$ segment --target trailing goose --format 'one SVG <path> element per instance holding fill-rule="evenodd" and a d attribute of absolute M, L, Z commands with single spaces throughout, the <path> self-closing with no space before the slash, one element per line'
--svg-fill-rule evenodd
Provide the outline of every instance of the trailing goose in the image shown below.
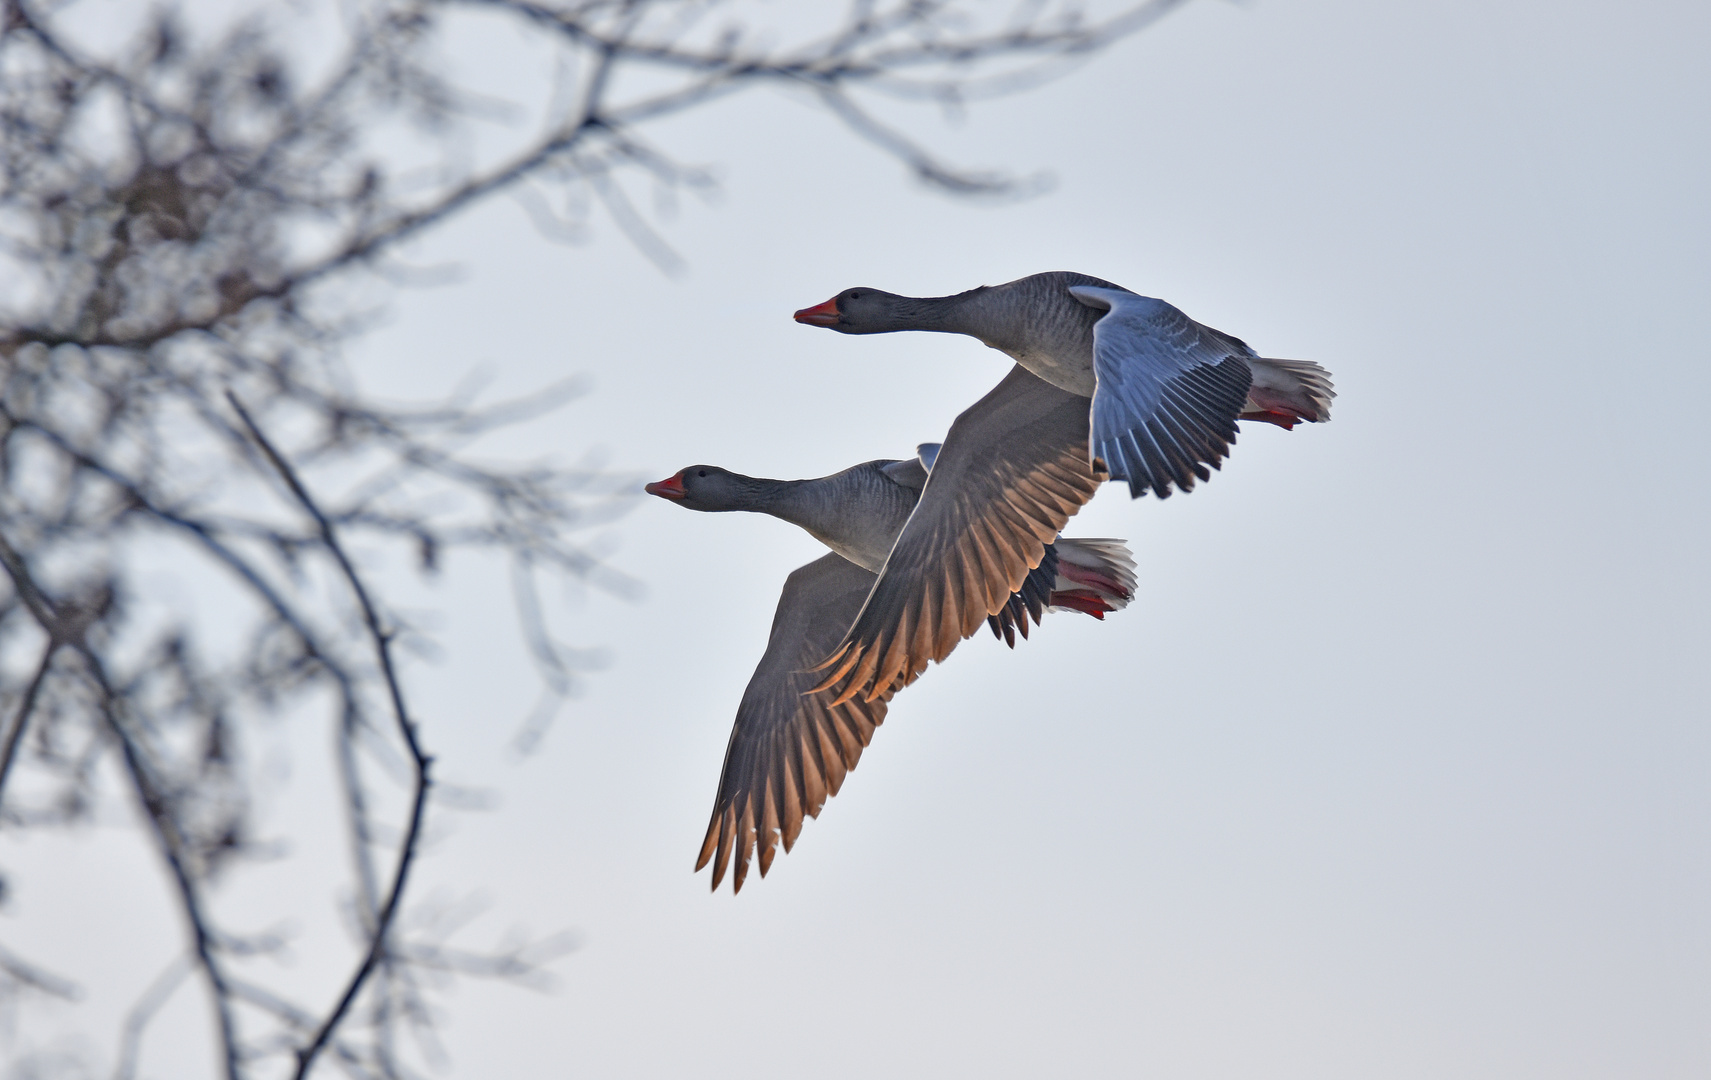
<path fill-rule="evenodd" d="M 840 644 L 884 574 L 899 574 L 912 551 L 898 552 L 896 543 L 932 476 L 937 483 L 939 445 L 923 444 L 916 459 L 871 461 L 819 479 L 788 481 L 753 478 L 708 465 L 692 466 L 646 487 L 647 492 L 692 510 L 764 512 L 804 528 L 833 552 L 792 572 L 786 581 L 764 654 L 743 695 L 729 741 L 710 823 L 695 867 L 698 871 L 713 860 L 712 889 L 717 889 L 731 864 L 733 891 L 740 890 L 756 847 L 763 877 L 773 860 L 778 839 L 789 852 L 807 816 L 816 816 L 828 797 L 835 795 L 879 725 L 900 682 L 863 700 L 812 692 L 820 677 L 809 670 Z M 1015 591 L 992 603 L 984 582 L 954 583 L 945 597 L 953 609 L 976 613 L 1009 645 L 1048 609 L 1071 609 L 1099 618 L 1126 605 L 1134 589 L 1133 562 L 1123 541 L 1060 539 L 1047 545 Z M 931 576 L 943 568 L 917 567 L 914 572 Z"/>

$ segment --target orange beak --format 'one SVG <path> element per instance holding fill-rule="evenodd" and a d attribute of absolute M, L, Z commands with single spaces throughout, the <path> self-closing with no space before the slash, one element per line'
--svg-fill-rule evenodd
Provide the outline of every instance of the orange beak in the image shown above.
<path fill-rule="evenodd" d="M 793 316 L 794 320 L 803 324 L 826 327 L 835 327 L 840 322 L 841 317 L 835 297 L 817 306 L 802 309 L 795 312 Z"/>
<path fill-rule="evenodd" d="M 687 494 L 682 482 L 682 470 L 670 477 L 660 481 L 646 484 L 644 489 L 646 493 L 673 501 L 683 500 Z"/>

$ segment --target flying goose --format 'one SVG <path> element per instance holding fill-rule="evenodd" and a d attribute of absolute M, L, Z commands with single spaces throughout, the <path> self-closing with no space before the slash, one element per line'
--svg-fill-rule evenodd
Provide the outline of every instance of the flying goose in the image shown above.
<path fill-rule="evenodd" d="M 794 312 L 796 321 L 854 335 L 914 330 L 964 334 L 1008 355 L 1039 379 L 1092 403 L 1088 463 L 1102 464 L 1112 479 L 1127 480 L 1133 498 L 1151 490 L 1161 499 L 1211 477 L 1207 466 L 1218 469 L 1236 435 L 1236 419 L 1262 420 L 1288 429 L 1298 422 L 1328 420 L 1333 393 L 1329 373 L 1313 362 L 1260 357 L 1240 339 L 1198 323 L 1164 300 L 1142 296 L 1090 275 L 1062 271 L 1037 274 L 994 287 L 984 286 L 951 296 L 916 299 L 869 288 L 850 288 L 824 303 Z"/>
<path fill-rule="evenodd" d="M 1332 390 L 1328 373 L 1312 362 L 1260 358 L 1243 341 L 1197 323 L 1164 301 L 1143 297 L 1088 275 L 1055 271 L 942 298 L 911 298 L 866 288 L 849 289 L 821 305 L 796 311 L 796 321 L 854 334 L 923 330 L 971 335 L 1018 361 L 997 387 L 956 419 L 924 493 L 885 570 L 847 636 L 819 667 L 828 672 L 817 689 L 834 689 L 833 701 L 876 700 L 915 677 L 978 627 L 981 590 L 991 613 L 1038 566 L 1045 547 L 1107 478 L 1127 479 L 1132 496 L 1189 489 L 1222 462 L 1242 417 L 1284 426 L 1328 419 Z"/>
<path fill-rule="evenodd" d="M 789 852 L 806 816 L 816 816 L 828 797 L 835 795 L 885 715 L 890 697 L 914 674 L 867 697 L 812 692 L 821 677 L 809 669 L 835 651 L 870 600 L 876 582 L 902 575 L 904 560 L 931 556 L 931 547 L 899 549 L 897 543 L 930 480 L 936 484 L 947 461 L 937 444 L 922 444 L 915 459 L 870 461 L 818 479 L 786 481 L 749 477 L 710 465 L 691 466 L 646 487 L 647 492 L 692 510 L 764 512 L 804 528 L 833 552 L 793 571 L 785 582 L 765 652 L 743 695 L 729 741 L 710 823 L 695 867 L 698 871 L 713 860 L 712 888 L 716 891 L 731 863 L 733 892 L 740 890 L 756 846 L 762 877 L 773 862 L 777 838 Z M 1098 618 L 1126 605 L 1134 590 L 1133 562 L 1122 540 L 1048 539 L 1032 571 L 995 604 L 985 579 L 946 575 L 944 567 L 912 566 L 910 576 L 943 582 L 942 604 L 987 623 L 1009 645 L 1049 608 L 1077 610 Z"/>

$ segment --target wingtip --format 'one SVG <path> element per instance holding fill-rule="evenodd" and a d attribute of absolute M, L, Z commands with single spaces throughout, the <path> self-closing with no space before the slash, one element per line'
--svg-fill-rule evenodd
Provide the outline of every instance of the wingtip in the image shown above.
<path fill-rule="evenodd" d="M 694 868 L 694 872 L 699 872 L 708 864 L 714 853 L 718 842 L 722 812 L 720 808 L 716 806 Z"/>

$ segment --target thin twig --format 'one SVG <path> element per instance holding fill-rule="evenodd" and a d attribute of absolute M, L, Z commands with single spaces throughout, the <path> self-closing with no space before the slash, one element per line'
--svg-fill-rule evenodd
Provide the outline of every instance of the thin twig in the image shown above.
<path fill-rule="evenodd" d="M 49 672 L 54 657 L 61 643 L 57 641 L 50 635 L 34 673 L 28 684 L 0 748 L 0 809 L 3 809 L 5 787 L 15 755 L 35 705 L 39 691 Z"/>
<path fill-rule="evenodd" d="M 101 695 L 102 714 L 118 742 L 142 810 L 152 827 L 179 894 L 180 909 L 190 926 L 194 954 L 208 982 L 220 1037 L 221 1058 L 227 1080 L 241 1080 L 239 1045 L 231 997 L 224 972 L 215 956 L 217 946 L 196 880 L 186 861 L 184 842 L 168 800 L 152 778 L 146 758 L 121 716 L 123 707 L 108 678 L 102 660 L 85 644 L 79 650 Z"/>
<path fill-rule="evenodd" d="M 4 567 L 16 591 L 40 626 L 47 632 L 51 640 L 55 637 L 58 624 L 58 615 L 54 606 L 37 586 L 23 557 L 0 532 L 0 566 Z"/>
<path fill-rule="evenodd" d="M 429 791 L 431 758 L 422 751 L 414 725 L 409 717 L 391 652 L 391 636 L 383 627 L 365 584 L 348 558 L 332 524 L 302 484 L 293 469 L 263 433 L 234 392 L 227 391 L 227 399 L 292 494 L 319 527 L 322 543 L 334 558 L 359 605 L 385 681 L 397 729 L 411 757 L 415 773 L 409 820 L 392 881 L 372 929 L 370 946 L 339 1001 L 309 1044 L 298 1052 L 297 1080 L 306 1077 L 316 1058 L 383 956 L 417 850 Z"/>
<path fill-rule="evenodd" d="M 39 992 L 68 1001 L 78 1000 L 81 996 L 81 990 L 76 984 L 42 969 L 0 946 L 0 970 L 16 982 Z"/>
<path fill-rule="evenodd" d="M 235 978 L 230 984 L 234 997 L 274 1015 L 299 1033 L 307 1034 L 318 1030 L 320 1018 L 263 987 Z M 368 1068 L 359 1052 L 344 1041 L 334 1037 L 328 1047 L 335 1059 L 352 1075 L 365 1079 L 379 1075 Z"/>
<path fill-rule="evenodd" d="M 141 1047 L 142 1037 L 147 1026 L 195 966 L 188 958 L 181 956 L 171 961 L 150 984 L 139 997 L 127 1015 L 122 1028 L 119 1049 L 113 1075 L 115 1080 L 130 1080 L 135 1074 Z"/>

